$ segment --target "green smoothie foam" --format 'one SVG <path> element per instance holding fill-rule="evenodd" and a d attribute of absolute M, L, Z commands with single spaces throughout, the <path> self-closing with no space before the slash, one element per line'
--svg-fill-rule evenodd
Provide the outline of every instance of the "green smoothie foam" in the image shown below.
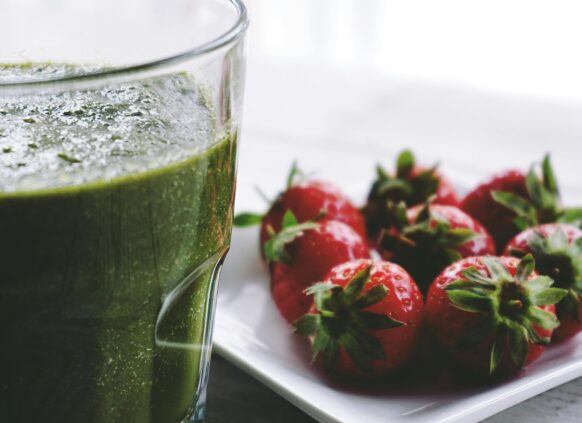
<path fill-rule="evenodd" d="M 201 377 L 206 347 L 206 318 L 217 269 L 229 246 L 234 188 L 236 137 L 217 134 L 210 105 L 191 77 L 179 74 L 82 92 L 22 97 L 0 97 L 0 315 L 0 421 L 15 423 L 41 422 L 52 423 L 178 423 L 188 414 Z M 0 66 L 0 81 L 80 71 L 72 66 L 39 64 L 26 66 Z"/>

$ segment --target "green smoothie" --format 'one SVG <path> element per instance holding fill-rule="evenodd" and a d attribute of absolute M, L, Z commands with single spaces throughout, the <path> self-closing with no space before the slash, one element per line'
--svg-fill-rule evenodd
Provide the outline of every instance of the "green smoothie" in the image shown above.
<path fill-rule="evenodd" d="M 207 326 L 218 270 L 229 246 L 235 178 L 236 136 L 218 132 L 208 97 L 188 75 L 177 74 L 104 88 L 40 96 L 0 97 L 0 423 L 179 423 L 189 414 L 204 372 L 210 334 Z M 65 65 L 37 64 L 22 66 L 0 66 L 0 81 L 81 72 L 80 68 Z"/>

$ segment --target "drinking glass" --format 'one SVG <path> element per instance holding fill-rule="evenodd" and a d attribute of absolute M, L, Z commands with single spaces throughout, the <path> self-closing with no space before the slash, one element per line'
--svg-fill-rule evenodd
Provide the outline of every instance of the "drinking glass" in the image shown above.
<path fill-rule="evenodd" d="M 0 422 L 18 423 L 173 423 L 202 421 L 210 357 L 214 308 L 219 272 L 230 243 L 236 171 L 236 155 L 245 73 L 245 34 L 248 24 L 246 10 L 240 0 L 0 0 L 0 251 Z"/>

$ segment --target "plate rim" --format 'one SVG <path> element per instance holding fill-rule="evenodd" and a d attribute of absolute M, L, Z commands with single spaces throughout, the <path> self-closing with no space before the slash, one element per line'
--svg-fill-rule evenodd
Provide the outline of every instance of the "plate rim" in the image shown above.
<path fill-rule="evenodd" d="M 505 392 L 487 401 L 481 402 L 467 409 L 450 416 L 435 420 L 441 423 L 472 422 L 477 422 L 487 418 L 549 390 L 569 382 L 582 376 L 582 358 L 560 369 L 546 375 L 536 377 L 526 385 L 515 388 L 509 393 Z M 213 345 L 214 351 L 223 358 L 266 386 L 270 389 L 319 422 L 328 423 L 344 423 L 346 422 L 335 417 L 288 389 L 286 385 L 272 377 L 265 371 L 221 342 L 217 340 Z M 399 420 L 398 421 L 405 422 L 404 418 Z"/>

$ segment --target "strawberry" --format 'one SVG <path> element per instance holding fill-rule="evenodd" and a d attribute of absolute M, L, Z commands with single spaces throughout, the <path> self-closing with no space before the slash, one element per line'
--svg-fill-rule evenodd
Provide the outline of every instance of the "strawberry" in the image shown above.
<path fill-rule="evenodd" d="M 448 265 L 464 257 L 491 254 L 495 254 L 495 245 L 492 238 L 481 224 L 458 208 L 453 206 L 427 203 L 424 207 L 420 205 L 406 210 L 403 202 L 397 206 L 392 206 L 388 212 L 391 217 L 392 228 L 384 232 L 379 244 L 380 253 L 384 259 L 396 262 L 409 271 L 423 292 L 427 291 L 429 286 L 436 276 Z"/>
<path fill-rule="evenodd" d="M 365 227 L 363 218 L 360 212 L 338 188 L 328 182 L 316 180 L 307 180 L 294 163 L 287 179 L 286 190 L 279 194 L 265 215 L 250 213 L 242 213 L 236 216 L 234 222 L 235 226 L 244 227 L 260 223 L 260 246 L 264 245 L 270 237 L 268 229 L 270 227 L 276 232 L 280 231 L 283 217 L 287 211 L 291 211 L 299 222 L 305 222 L 315 218 L 320 215 L 324 215 L 319 221 L 336 220 L 347 224 L 365 239 Z"/>
<path fill-rule="evenodd" d="M 478 220 L 489 232 L 493 237 L 496 243 L 501 249 L 506 244 L 508 240 L 518 232 L 513 221 L 516 217 L 516 213 L 496 202 L 492 195 L 493 192 L 502 191 L 511 193 L 516 197 L 526 199 L 528 195 L 525 182 L 526 177 L 521 171 L 513 170 L 509 170 L 492 176 L 489 180 L 482 183 L 466 195 L 460 205 L 461 209 Z"/>
<path fill-rule="evenodd" d="M 511 238 L 524 229 L 545 223 L 562 222 L 582 226 L 582 208 L 576 208 L 565 209 L 561 205 L 559 190 L 554 171 L 551 165 L 550 158 L 546 155 L 541 164 L 541 176 L 537 170 L 538 166 L 534 164 L 530 169 L 527 175 L 514 171 L 510 171 L 494 177 L 488 182 L 479 186 L 465 197 L 461 205 L 462 209 L 476 218 L 492 233 L 499 248 L 506 244 Z"/>
<path fill-rule="evenodd" d="M 350 227 L 339 221 L 327 220 L 316 223 L 312 221 L 299 223 L 291 211 L 287 211 L 284 217 L 281 231 L 273 236 L 264 244 L 264 254 L 270 266 L 271 274 L 271 293 L 275 303 L 283 317 L 290 323 L 308 311 L 313 301 L 302 292 L 312 284 L 323 279 L 330 269 L 339 264 L 355 259 L 370 257 L 367 245 L 360 235 Z"/>
<path fill-rule="evenodd" d="M 535 259 L 529 254 L 521 260 L 511 257 L 482 256 L 465 258 L 449 266 L 438 276 L 430 287 L 426 301 L 427 326 L 448 357 L 458 365 L 479 375 L 511 376 L 540 356 L 549 342 L 552 332 L 559 324 L 555 314 L 555 306 L 566 294 L 565 290 L 551 287 L 554 281 L 546 276 L 540 276 L 534 271 Z"/>
<path fill-rule="evenodd" d="M 380 262 L 372 264 L 371 260 L 356 260 L 334 267 L 329 273 L 323 282 L 311 286 L 306 292 L 314 297 L 314 304 L 310 312 L 293 323 L 296 334 L 309 337 L 312 344 L 314 361 L 323 365 L 325 371 L 333 375 L 348 378 L 374 378 L 396 371 L 409 362 L 420 339 L 423 319 L 423 307 L 422 295 L 410 275 L 400 266 L 387 262 Z"/>
<path fill-rule="evenodd" d="M 368 237 L 375 240 L 380 230 L 390 227 L 390 221 L 386 214 L 389 203 L 398 203 L 403 202 L 409 207 L 426 202 L 430 198 L 434 196 L 434 203 L 453 205 L 458 205 L 458 200 L 456 192 L 452 185 L 437 171 L 436 166 L 427 169 L 416 165 L 415 157 L 411 151 L 405 150 L 398 155 L 396 167 L 396 172 L 393 176 L 378 165 L 377 170 L 377 177 L 372 186 L 368 196 L 367 203 L 363 209 Z"/>
<path fill-rule="evenodd" d="M 568 295 L 556 306 L 560 326 L 554 331 L 553 341 L 560 341 L 571 337 L 582 330 L 582 307 L 579 303 L 582 299 L 582 230 L 573 225 L 565 224 L 545 224 L 534 228 L 529 228 L 519 234 L 510 241 L 505 250 L 505 254 L 521 257 L 527 254 L 532 254 L 536 261 L 536 271 L 540 274 L 551 277 L 555 282 L 556 287 L 562 288 L 568 291 Z"/>

